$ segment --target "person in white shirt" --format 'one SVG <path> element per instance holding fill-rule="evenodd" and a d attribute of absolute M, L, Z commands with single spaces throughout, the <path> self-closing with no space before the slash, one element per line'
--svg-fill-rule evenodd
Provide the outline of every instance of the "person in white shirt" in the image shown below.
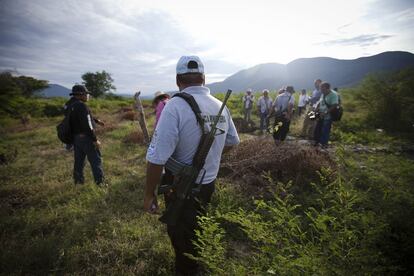
<path fill-rule="evenodd" d="M 314 85 L 315 89 L 312 93 L 312 95 L 310 100 L 310 104 L 315 107 L 320 98 L 322 94 L 321 89 L 320 91 L 320 86 L 322 82 L 322 80 L 320 79 L 318 79 L 314 81 Z"/>
<path fill-rule="evenodd" d="M 269 117 L 275 114 L 275 118 L 273 132 L 273 137 L 277 145 L 280 141 L 284 141 L 289 131 L 290 123 L 292 117 L 295 100 L 293 94 L 295 92 L 293 86 L 287 86 L 285 92 L 277 96 L 273 105 L 272 111 Z"/>
<path fill-rule="evenodd" d="M 247 122 L 250 122 L 251 120 L 251 113 L 254 102 L 254 97 L 252 94 L 252 89 L 248 89 L 242 99 L 243 101 L 244 120 Z"/>
<path fill-rule="evenodd" d="M 306 93 L 306 89 L 302 89 L 301 94 L 299 97 L 298 106 L 298 114 L 299 116 L 303 113 L 301 112 L 306 110 L 306 107 L 309 101 L 309 98 Z"/>
<path fill-rule="evenodd" d="M 164 108 L 157 125 L 146 155 L 147 162 L 146 182 L 144 200 L 144 210 L 151 213 L 156 213 L 158 206 L 155 191 L 161 180 L 164 166 L 170 158 L 185 164 L 191 165 L 201 139 L 202 131 L 194 112 L 188 103 L 182 98 L 176 96 L 171 98 Z M 197 255 L 197 251 L 192 242 L 196 238 L 195 231 L 198 227 L 197 216 L 204 213 L 214 191 L 216 179 L 223 150 L 238 144 L 240 141 L 229 111 L 226 107 L 220 117 L 217 127 L 223 130 L 222 134 L 216 136 L 208 154 L 203 168 L 195 184 L 200 186 L 199 192 L 192 193 L 189 199 L 185 201 L 182 211 L 175 226 L 167 224 L 167 231 L 175 252 L 175 263 L 176 275 L 196 275 L 199 271 L 199 266 L 197 262 L 189 258 L 187 254 Z M 210 131 L 210 125 L 219 112 L 222 102 L 211 95 L 209 88 L 205 87 L 204 66 L 198 56 L 184 56 L 179 59 L 176 69 L 176 82 L 180 92 L 192 96 L 201 111 L 202 122 L 204 130 Z M 165 194 L 166 207 L 175 201 L 175 191 Z"/>
<path fill-rule="evenodd" d="M 302 135 L 310 139 L 314 139 L 314 132 L 316 125 L 316 120 L 312 120 L 309 116 L 305 116 L 304 122 L 303 124 Z M 315 111 L 317 104 L 319 101 L 321 97 L 320 85 L 322 82 L 321 78 L 314 81 L 314 86 L 315 88 L 309 100 L 310 108 L 313 111 Z"/>
<path fill-rule="evenodd" d="M 258 112 L 260 119 L 260 130 L 262 134 L 264 132 L 263 131 L 267 129 L 268 125 L 268 116 L 270 113 L 272 106 L 272 100 L 269 96 L 269 91 L 268 89 L 264 89 L 262 93 L 262 96 L 258 99 L 257 104 Z"/>

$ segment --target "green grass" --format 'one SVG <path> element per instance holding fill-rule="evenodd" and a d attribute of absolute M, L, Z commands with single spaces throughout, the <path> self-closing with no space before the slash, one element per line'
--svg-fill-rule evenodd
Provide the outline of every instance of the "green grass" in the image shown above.
<path fill-rule="evenodd" d="M 119 108 L 131 106 L 131 101 L 92 100 L 90 104 L 95 114 L 114 127 L 101 134 L 103 162 L 108 188 L 95 187 L 89 164 L 85 168 L 86 183 L 82 186 L 74 186 L 72 181 L 73 153 L 66 152 L 56 136 L 55 127 L 61 117 L 33 116 L 27 126 L 23 126 L 18 118 L 1 117 L 0 153 L 8 161 L 0 166 L 0 262 L 1 272 L 6 274 L 81 274 L 148 275 L 171 275 L 173 271 L 174 255 L 164 226 L 155 217 L 142 211 L 146 149 L 143 145 L 124 143 L 124 138 L 138 129 L 137 122 L 121 121 L 117 112 Z M 212 237 L 211 250 L 217 253 L 217 259 L 205 263 L 213 271 L 226 275 L 261 275 L 265 273 L 284 275 L 301 274 L 305 271 L 317 274 L 343 274 L 354 264 L 360 265 L 360 270 L 354 268 L 354 274 L 399 273 L 404 274 L 414 269 L 411 263 L 414 245 L 412 217 L 414 210 L 414 162 L 412 156 L 395 153 L 354 153 L 344 147 L 341 153 L 340 145 L 367 144 L 371 146 L 396 146 L 407 141 L 398 136 L 370 128 L 363 119 L 363 114 L 356 112 L 355 102 L 345 96 L 343 101 L 348 101 L 344 121 L 334 125 L 333 144 L 339 148 L 338 162 L 341 179 L 320 180 L 308 191 L 290 193 L 288 183 L 271 183 L 284 196 L 291 194 L 288 204 L 275 200 L 260 203 L 262 210 L 256 209 L 258 202 L 241 192 L 239 186 L 224 179 L 219 179 L 210 210 L 210 222 L 205 223 L 206 237 Z M 326 228 L 324 234 L 315 235 L 316 239 L 310 243 L 299 240 L 295 229 L 310 235 L 312 227 L 323 227 L 325 218 L 335 221 L 336 229 Z M 231 95 L 229 106 L 233 116 L 242 116 L 241 95 Z M 267 213 L 269 208 L 293 221 L 283 229 L 278 228 L 279 223 Z M 300 134 L 301 120 L 295 119 L 291 127 L 291 134 Z M 274 244 L 266 244 L 266 239 L 284 239 L 283 247 L 274 248 Z M 313 206 L 317 211 L 312 214 L 313 222 L 306 214 Z M 346 198 L 350 203 L 355 195 L 356 201 L 349 206 L 340 201 Z M 154 119 L 152 115 L 147 121 L 151 131 Z M 265 225 L 274 225 L 270 232 L 266 231 Z M 242 139 L 252 139 L 252 135 L 241 135 Z M 248 214 L 240 224 L 240 214 Z M 349 236 L 353 244 L 342 241 Z M 290 230 L 297 235 L 289 237 Z M 313 257 L 306 257 L 300 250 Z M 252 118 L 258 123 L 257 115 Z M 62 104 L 58 99 L 54 104 Z M 345 246 L 340 251 L 337 246 Z M 296 220 L 298 214 L 302 219 Z"/>
<path fill-rule="evenodd" d="M 115 130 L 102 134 L 104 169 L 109 187 L 101 188 L 94 186 L 89 164 L 85 169 L 86 184 L 82 186 L 74 186 L 72 180 L 73 154 L 65 151 L 62 144 L 57 141 L 53 124 L 25 131 L 6 134 L 2 136 L 2 147 L 8 149 L 12 147 L 17 150 L 17 156 L 10 164 L 0 166 L 0 194 L 1 200 L 0 217 L 2 226 L 1 235 L 1 252 L 0 256 L 2 271 L 8 273 L 26 273 L 47 274 L 60 272 L 80 274 L 125 274 L 170 275 L 172 270 L 173 254 L 163 224 L 159 223 L 156 217 L 145 214 L 142 210 L 145 157 L 145 149 L 141 146 L 123 143 L 122 138 L 128 133 L 136 129 L 138 125 L 122 121 Z"/>

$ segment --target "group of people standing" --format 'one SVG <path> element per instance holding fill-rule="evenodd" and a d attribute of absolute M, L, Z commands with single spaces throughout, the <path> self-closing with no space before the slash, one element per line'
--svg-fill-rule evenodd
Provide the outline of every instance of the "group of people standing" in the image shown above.
<path fill-rule="evenodd" d="M 217 127 L 221 131 L 214 139 L 196 183 L 192 183 L 191 193 L 184 200 L 182 211 L 177 219 L 176 224 L 167 224 L 167 231 L 175 253 L 175 263 L 176 275 L 197 275 L 201 272 L 199 264 L 187 254 L 197 256 L 198 252 L 192 241 L 196 238 L 195 230 L 199 229 L 197 216 L 204 214 L 214 192 L 216 179 L 222 154 L 238 144 L 240 140 L 229 110 L 223 106 L 221 101 L 211 95 L 209 88 L 205 86 L 204 65 L 198 56 L 182 56 L 176 65 L 176 83 L 181 95 L 171 97 L 163 92 L 157 92 L 153 101 L 156 116 L 155 129 L 146 155 L 147 165 L 143 199 L 143 210 L 154 215 L 158 211 L 157 189 L 169 170 L 167 164 L 170 160 L 191 166 L 202 141 L 202 135 L 211 130 L 210 119 L 216 117 Z M 90 162 L 96 184 L 101 186 L 104 181 L 100 149 L 101 145 L 95 134 L 95 123 L 104 124 L 92 116 L 91 112 L 86 104 L 89 98 L 89 91 L 83 85 L 76 85 L 72 88 L 71 99 L 67 104 L 66 115 L 69 116 L 73 135 L 74 159 L 74 184 L 84 184 L 83 170 L 86 156 Z M 278 96 L 273 102 L 269 95 L 269 91 L 265 89 L 256 103 L 250 88 L 243 97 L 244 116 L 246 121 L 251 121 L 251 113 L 255 106 L 259 115 L 261 132 L 269 129 L 269 121 L 271 117 L 275 118 L 271 133 L 277 143 L 286 139 L 294 110 L 295 102 L 293 85 L 279 90 Z M 298 107 L 299 114 L 306 110 L 308 102 L 320 115 L 314 127 L 314 136 L 316 143 L 327 146 L 332 121 L 329 114 L 331 109 L 339 104 L 339 98 L 336 92 L 331 90 L 329 83 L 317 80 L 311 97 L 306 96 L 306 90 L 301 91 Z M 174 184 L 180 178 L 179 174 L 170 179 L 172 189 L 164 195 L 167 209 L 177 198 Z"/>
<path fill-rule="evenodd" d="M 252 110 L 256 104 L 258 117 L 260 118 L 260 133 L 268 132 L 272 134 L 276 144 L 285 140 L 289 131 L 290 123 L 295 112 L 295 99 L 294 95 L 295 91 L 292 85 L 280 89 L 274 101 L 269 95 L 269 90 L 265 88 L 256 103 L 252 89 L 248 89 L 242 99 L 243 104 L 244 120 L 250 123 Z M 330 84 L 319 79 L 314 82 L 315 89 L 310 96 L 307 95 L 306 89 L 302 89 L 298 98 L 297 115 L 300 116 L 304 113 L 306 113 L 304 124 L 304 134 L 314 140 L 316 145 L 327 147 L 332 123 L 330 112 L 339 106 L 340 100 L 337 89 L 331 90 Z M 312 111 L 315 116 L 310 118 L 306 112 L 308 104 L 310 106 L 309 111 Z M 274 117 L 273 125 L 270 127 L 270 119 Z"/>
<path fill-rule="evenodd" d="M 181 212 L 175 224 L 167 224 L 167 229 L 175 254 L 175 265 L 176 275 L 199 275 L 201 266 L 187 254 L 197 255 L 197 251 L 192 241 L 196 238 L 195 230 L 199 228 L 196 216 L 203 215 L 215 189 L 215 183 L 219 168 L 220 160 L 223 152 L 238 144 L 240 140 L 228 108 L 221 109 L 223 103 L 210 94 L 209 88 L 205 86 L 204 65 L 198 56 L 184 56 L 179 59 L 176 68 L 176 84 L 182 97 L 170 97 L 167 93 L 157 92 L 152 103 L 155 111 L 155 129 L 146 156 L 147 162 L 146 179 L 143 203 L 143 208 L 147 213 L 156 214 L 158 209 L 157 196 L 157 187 L 162 179 L 170 181 L 171 190 L 164 194 L 167 209 L 178 198 L 174 184 L 181 175 L 175 175 L 169 179 L 165 177 L 168 170 L 167 161 L 174 160 L 179 163 L 191 165 L 202 141 L 202 136 L 211 130 L 211 118 L 217 117 L 217 127 L 220 131 L 214 139 L 196 183 L 192 183 L 191 193 L 185 198 Z M 97 137 L 95 130 L 95 124 L 104 124 L 99 120 L 94 118 L 87 104 L 90 93 L 84 85 L 76 85 L 72 87 L 71 98 L 65 105 L 65 119 L 69 119 L 69 124 L 73 138 L 74 160 L 73 178 L 75 184 L 84 184 L 84 178 L 83 173 L 86 157 L 90 163 L 96 185 L 102 186 L 104 182 L 104 178 L 100 148 L 101 144 Z M 66 148 L 73 148 L 70 144 Z M 219 111 L 223 113 L 218 117 Z"/>

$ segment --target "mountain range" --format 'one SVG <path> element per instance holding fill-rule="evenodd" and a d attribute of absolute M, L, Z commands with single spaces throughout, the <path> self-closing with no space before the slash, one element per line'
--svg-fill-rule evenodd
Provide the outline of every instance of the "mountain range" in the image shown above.
<path fill-rule="evenodd" d="M 63 86 L 56 84 L 48 84 L 50 85 L 46 88 L 38 92 L 38 95 L 44 97 L 48 98 L 51 97 L 62 97 L 67 98 L 71 97 L 69 95 L 71 92 L 71 90 Z"/>
<path fill-rule="evenodd" d="M 264 89 L 276 90 L 286 85 L 293 85 L 296 90 L 303 89 L 313 89 L 313 81 L 318 78 L 331 83 L 332 87 L 337 87 L 341 88 L 355 86 L 368 74 L 388 71 L 392 71 L 414 66 L 414 54 L 408 52 L 396 51 L 392 52 L 384 52 L 376 55 L 349 60 L 343 60 L 326 57 L 304 58 L 297 59 L 287 64 L 270 63 L 262 64 L 240 71 L 230 76 L 221 82 L 212 83 L 207 85 L 213 93 L 222 92 L 232 89 L 234 91 L 244 91 L 250 88 L 256 91 Z"/>
<path fill-rule="evenodd" d="M 349 60 L 343 60 L 326 57 L 304 58 L 297 59 L 287 64 L 271 63 L 261 64 L 238 72 L 230 76 L 223 81 L 212 83 L 207 85 L 213 93 L 223 92 L 231 89 L 236 92 L 244 91 L 250 88 L 256 91 L 264 89 L 276 90 L 287 85 L 293 85 L 296 90 L 303 89 L 313 89 L 313 81 L 318 78 L 331 83 L 332 87 L 337 87 L 341 88 L 354 86 L 358 84 L 367 74 L 379 72 L 393 71 L 409 67 L 414 67 L 414 54 L 408 52 L 396 51 L 392 52 L 384 52 L 376 55 Z M 63 86 L 56 84 L 49 84 L 49 87 L 39 92 L 42 97 L 64 97 L 68 98 L 71 90 Z M 131 97 L 132 95 L 121 94 L 121 96 L 127 97 Z M 151 94 L 145 98 L 152 98 Z"/>
<path fill-rule="evenodd" d="M 39 96 L 48 98 L 59 97 L 69 98 L 70 97 L 71 89 L 69 89 L 61 85 L 57 84 L 48 84 L 50 85 L 46 88 L 37 92 Z M 116 95 L 127 98 L 131 98 L 134 96 L 131 94 L 127 94 L 117 93 Z M 151 96 L 147 96 L 148 98 L 152 98 L 152 94 Z"/>

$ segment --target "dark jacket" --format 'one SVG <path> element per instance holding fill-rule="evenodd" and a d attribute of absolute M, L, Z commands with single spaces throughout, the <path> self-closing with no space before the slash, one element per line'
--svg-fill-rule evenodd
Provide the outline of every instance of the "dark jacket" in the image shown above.
<path fill-rule="evenodd" d="M 80 100 L 73 98 L 74 100 L 69 107 L 71 110 L 70 118 L 70 122 L 71 128 L 73 135 L 82 134 L 89 136 L 93 141 L 97 141 L 95 130 L 95 122 L 93 118 L 90 110 L 86 104 Z"/>
<path fill-rule="evenodd" d="M 64 114 L 66 117 L 69 111 L 69 107 L 74 103 L 79 100 L 74 97 L 72 97 L 69 99 L 70 100 L 66 102 L 63 108 L 64 110 Z"/>

